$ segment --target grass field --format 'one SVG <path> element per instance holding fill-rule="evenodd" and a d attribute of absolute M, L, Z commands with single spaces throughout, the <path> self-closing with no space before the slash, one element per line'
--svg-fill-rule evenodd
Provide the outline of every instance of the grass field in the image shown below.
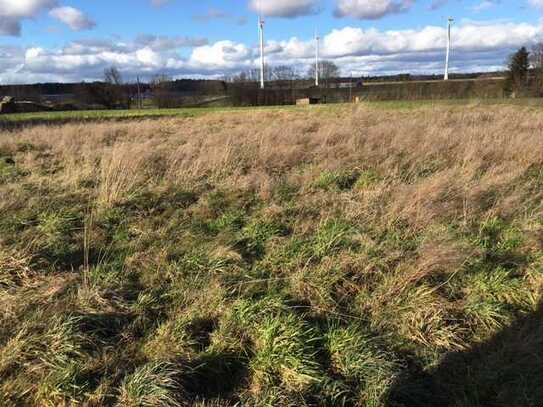
<path fill-rule="evenodd" d="M 225 110 L 228 108 L 185 108 L 183 109 L 156 109 L 134 110 L 101 110 L 79 111 L 53 112 L 20 113 L 14 114 L 8 114 L 0 116 L 0 123 L 11 124 L 23 123 L 28 124 L 58 123 L 74 121 L 123 120 L 144 119 L 168 117 L 192 117 L 220 110 Z"/>
<path fill-rule="evenodd" d="M 0 125 L 9 128 L 31 125 L 48 124 L 61 124 L 77 122 L 118 121 L 124 121 L 169 118 L 181 118 L 198 117 L 212 113 L 225 112 L 235 113 L 239 112 L 260 110 L 269 111 L 294 109 L 296 106 L 268 106 L 266 107 L 213 107 L 191 108 L 162 109 L 100 110 L 78 111 L 46 112 L 24 113 L 8 114 L 0 115 Z M 334 109 L 333 106 L 328 106 L 326 110 Z"/>
<path fill-rule="evenodd" d="M 324 106 L 314 109 L 277 109 L 210 111 L 151 120 L 36 125 L 0 132 L 0 405 L 59 406 L 457 406 L 539 406 L 543 397 L 543 312 L 540 303 L 543 281 L 543 117 L 539 108 L 497 104 L 418 104 Z"/>
<path fill-rule="evenodd" d="M 180 118 L 197 117 L 211 113 L 226 112 L 245 112 L 258 110 L 269 111 L 300 109 L 298 106 L 288 106 L 247 107 L 212 107 L 196 108 L 125 110 L 101 110 L 79 111 L 23 113 L 0 115 L 0 127 L 10 128 L 28 125 L 51 124 L 59 124 L 75 122 L 116 121 L 169 118 L 176 117 Z M 535 107 L 539 108 L 543 107 L 543 99 L 519 98 L 521 99 L 487 99 L 467 100 L 463 99 L 441 100 L 399 101 L 387 101 L 365 102 L 365 105 L 374 108 L 402 110 L 408 110 L 438 106 L 464 108 L 468 106 L 494 106 L 498 105 Z M 341 104 L 313 106 L 309 108 L 320 110 L 324 113 L 343 108 Z"/>

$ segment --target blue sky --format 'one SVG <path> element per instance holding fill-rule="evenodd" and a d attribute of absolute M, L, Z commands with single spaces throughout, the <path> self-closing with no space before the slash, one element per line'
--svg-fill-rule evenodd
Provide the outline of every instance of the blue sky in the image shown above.
<path fill-rule="evenodd" d="M 293 64 L 303 73 L 311 62 L 314 50 L 313 33 L 316 27 L 323 38 L 323 56 L 338 63 L 344 73 L 368 74 L 408 72 L 417 73 L 439 73 L 442 69 L 446 18 L 451 15 L 456 19 L 453 35 L 453 71 L 487 70 L 500 69 L 511 50 L 523 45 L 530 46 L 543 39 L 543 0 L 199 0 L 0 0 L 0 83 L 44 81 L 73 81 L 98 79 L 107 66 L 117 66 L 128 79 L 138 75 L 149 77 L 161 73 L 177 77 L 221 77 L 254 67 L 258 56 L 255 6 L 259 3 L 266 14 L 266 46 L 267 62 L 271 64 Z"/>

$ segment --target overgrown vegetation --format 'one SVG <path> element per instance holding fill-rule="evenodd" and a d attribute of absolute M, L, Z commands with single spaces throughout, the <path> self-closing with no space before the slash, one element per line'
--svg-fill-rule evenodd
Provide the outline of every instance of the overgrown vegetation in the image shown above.
<path fill-rule="evenodd" d="M 536 406 L 542 398 L 543 323 L 539 304 L 543 282 L 542 250 L 543 120 L 537 109 L 509 106 L 427 106 L 411 110 L 342 106 L 328 110 L 244 111 L 136 122 L 36 126 L 0 133 L 0 399 L 5 405 L 191 406 Z"/>

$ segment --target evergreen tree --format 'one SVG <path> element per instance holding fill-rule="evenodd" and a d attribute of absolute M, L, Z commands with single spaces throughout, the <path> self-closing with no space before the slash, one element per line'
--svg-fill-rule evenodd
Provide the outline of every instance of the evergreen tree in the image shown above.
<path fill-rule="evenodd" d="M 516 92 L 524 89 L 528 81 L 529 63 L 530 56 L 529 53 L 525 47 L 521 47 L 519 50 L 510 57 L 508 67 L 507 88 L 512 91 Z"/>

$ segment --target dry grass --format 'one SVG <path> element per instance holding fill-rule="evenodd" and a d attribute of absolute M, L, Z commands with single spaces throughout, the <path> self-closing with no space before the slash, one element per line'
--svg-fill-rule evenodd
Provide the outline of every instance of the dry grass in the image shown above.
<path fill-rule="evenodd" d="M 0 290 L 11 305 L 2 300 L 0 321 L 1 393 L 8 402 L 29 404 L 84 403 L 146 405 L 230 405 L 238 400 L 249 405 L 380 405 L 405 403 L 401 378 L 414 372 L 432 373 L 454 351 L 466 352 L 537 309 L 543 285 L 542 263 L 543 227 L 543 116 L 534 109 L 507 106 L 433 107 L 399 111 L 361 107 L 351 108 L 210 114 L 205 117 L 117 123 L 29 127 L 0 135 Z M 538 400 L 529 375 L 511 383 L 529 392 L 526 400 Z M 45 359 L 54 351 L 42 337 L 74 359 L 49 362 Z M 423 394 L 416 393 L 406 405 L 425 405 Z M 475 405 L 476 395 L 465 394 L 461 405 Z M 49 331 L 40 325 L 49 320 L 55 323 Z M 56 281 L 63 281 L 61 289 L 51 291 Z"/>

